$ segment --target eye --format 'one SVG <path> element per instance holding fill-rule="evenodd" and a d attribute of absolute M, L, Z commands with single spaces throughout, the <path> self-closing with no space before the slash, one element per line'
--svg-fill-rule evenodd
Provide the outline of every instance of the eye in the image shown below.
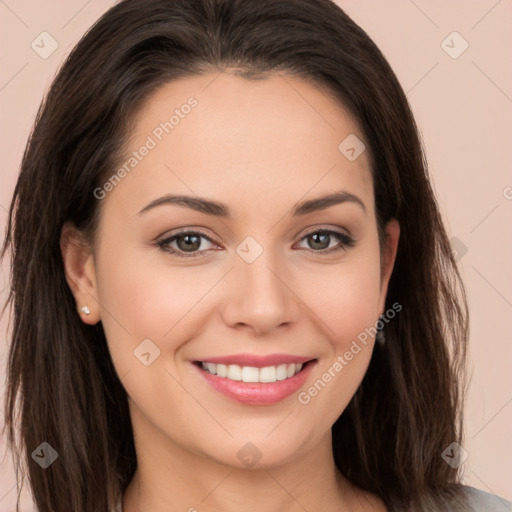
<path fill-rule="evenodd" d="M 205 255 L 210 249 L 204 247 L 203 240 L 216 246 L 212 239 L 202 232 L 196 231 L 186 231 L 184 230 L 179 232 L 158 240 L 156 243 L 158 247 L 179 257 L 200 257 Z M 329 229 L 318 229 L 307 234 L 300 240 L 304 240 L 312 246 L 313 252 L 330 254 L 341 250 L 345 250 L 354 246 L 357 242 L 349 235 L 340 231 Z M 331 241 L 339 241 L 337 246 L 331 246 Z"/>
<path fill-rule="evenodd" d="M 307 234 L 301 239 L 306 241 L 314 250 L 313 252 L 331 253 L 346 249 L 355 246 L 355 241 L 352 237 L 345 233 L 340 231 L 328 229 L 318 229 L 320 230 L 313 231 Z M 333 247 L 330 244 L 334 239 L 338 241 L 338 245 Z"/>
<path fill-rule="evenodd" d="M 201 254 L 203 254 L 208 250 L 203 247 L 202 240 L 206 240 L 215 245 L 211 239 L 202 232 L 190 231 L 182 231 L 173 235 L 157 241 L 157 245 L 162 249 L 175 254 L 180 257 L 196 257 Z M 177 243 L 174 248 L 172 244 Z"/>

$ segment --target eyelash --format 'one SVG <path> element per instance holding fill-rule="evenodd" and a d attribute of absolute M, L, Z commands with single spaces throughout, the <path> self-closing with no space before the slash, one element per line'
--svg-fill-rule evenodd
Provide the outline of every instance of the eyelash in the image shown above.
<path fill-rule="evenodd" d="M 166 237 L 157 241 L 156 245 L 161 249 L 182 258 L 196 258 L 201 257 L 209 250 L 198 251 L 187 254 L 182 251 L 171 248 L 167 245 L 184 235 L 197 235 L 208 240 L 210 242 L 217 245 L 215 241 L 205 234 L 199 231 L 191 231 L 183 230 L 168 237 Z M 355 239 L 343 232 L 331 229 L 321 228 L 307 233 L 299 240 L 301 241 L 313 234 L 332 235 L 342 243 L 338 247 L 330 248 L 331 249 L 315 250 L 309 249 L 310 252 L 317 253 L 321 255 L 329 254 L 354 247 L 356 243 Z"/>

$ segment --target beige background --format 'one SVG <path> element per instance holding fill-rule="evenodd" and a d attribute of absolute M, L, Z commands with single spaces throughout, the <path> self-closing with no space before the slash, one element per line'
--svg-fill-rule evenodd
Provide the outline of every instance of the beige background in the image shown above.
<path fill-rule="evenodd" d="M 512 428 L 512 273 L 509 266 L 512 259 L 511 221 L 512 201 L 512 156 L 511 152 L 512 114 L 512 0 L 338 0 L 338 4 L 374 39 L 396 72 L 408 96 L 424 139 L 434 184 L 450 236 L 456 238 L 460 266 L 467 286 L 471 315 L 470 363 L 472 378 L 466 409 L 466 439 L 463 445 L 469 456 L 463 467 L 466 483 L 512 500 L 512 444 L 509 439 Z M 74 0 L 70 1 L 0 0 L 0 128 L 1 160 L 0 223 L 3 229 L 24 146 L 44 90 L 48 87 L 60 62 L 88 27 L 114 2 L 103 0 Z M 0 512 L 12 511 L 15 503 L 15 479 L 9 456 L 1 459 L 0 482 Z M 58 49 L 46 59 L 41 58 L 30 46 L 46 30 L 58 43 Z M 3 318 L 0 327 L 0 395 L 4 393 L 7 318 Z M 33 511 L 29 493 L 25 489 L 22 511 Z M 4 289 L 7 266 L 5 261 L 0 276 L 0 290 Z M 6 439 L 0 438 L 0 457 L 4 456 Z M 457 58 L 451 58 L 465 46 L 465 40 L 469 48 Z"/>

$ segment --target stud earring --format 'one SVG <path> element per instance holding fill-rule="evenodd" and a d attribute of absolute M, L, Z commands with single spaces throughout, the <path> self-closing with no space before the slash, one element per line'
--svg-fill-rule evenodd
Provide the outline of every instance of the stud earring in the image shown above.
<path fill-rule="evenodd" d="M 87 305 L 86 305 L 82 307 L 81 306 L 80 311 L 86 315 L 89 315 L 90 314 L 90 310 Z"/>

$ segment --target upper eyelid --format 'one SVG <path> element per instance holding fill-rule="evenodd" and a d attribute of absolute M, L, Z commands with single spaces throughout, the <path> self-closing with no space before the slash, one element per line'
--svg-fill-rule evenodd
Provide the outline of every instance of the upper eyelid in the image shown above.
<path fill-rule="evenodd" d="M 167 233 L 161 236 L 157 237 L 156 242 L 164 242 L 177 237 L 181 235 L 192 234 L 197 234 L 205 238 L 214 243 L 217 243 L 214 238 L 208 235 L 199 229 L 182 229 L 178 231 L 167 235 Z"/>
<path fill-rule="evenodd" d="M 181 235 L 190 234 L 190 233 L 199 235 L 216 245 L 222 245 L 209 235 L 208 235 L 198 228 L 185 228 L 171 234 L 166 234 L 156 239 L 156 243 L 160 245 L 170 241 L 175 241 L 175 239 Z M 338 234 L 344 234 L 350 238 L 355 242 L 356 240 L 346 228 L 321 226 L 313 226 L 301 235 L 298 241 L 302 241 L 306 237 L 311 234 L 324 231 L 337 233 Z M 298 238 L 300 233 L 293 238 Z M 205 250 L 196 252 L 205 252 Z"/>
<path fill-rule="evenodd" d="M 347 236 L 352 236 L 349 230 L 345 228 L 340 227 L 316 226 L 307 229 L 304 233 L 301 238 L 303 238 L 308 235 L 312 233 L 315 233 L 319 231 L 323 231 L 344 232 Z M 297 236 L 299 236 L 300 232 L 299 233 Z"/>

